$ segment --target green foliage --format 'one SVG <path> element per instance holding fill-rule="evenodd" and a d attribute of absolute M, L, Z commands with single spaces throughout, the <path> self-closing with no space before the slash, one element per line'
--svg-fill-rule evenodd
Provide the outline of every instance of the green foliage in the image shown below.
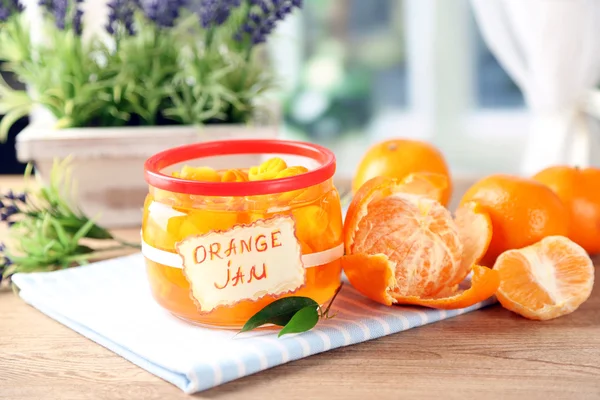
<path fill-rule="evenodd" d="M 4 140 L 12 123 L 29 113 L 34 106 L 41 106 L 49 110 L 57 121 L 55 128 L 88 127 L 176 125 L 224 123 L 250 123 L 257 112 L 258 97 L 274 87 L 274 76 L 262 63 L 252 44 L 236 42 L 232 37 L 234 32 L 239 29 L 247 9 L 239 7 L 224 25 L 207 30 L 202 28 L 198 16 L 194 14 L 181 15 L 174 27 L 164 28 L 148 21 L 141 13 L 136 14 L 136 35 L 117 34 L 110 43 L 98 37 L 85 38 L 78 35 L 71 29 L 60 30 L 49 20 L 41 27 L 45 41 L 38 43 L 31 43 L 29 27 L 22 14 L 17 14 L 0 25 L 0 60 L 5 60 L 5 69 L 13 73 L 22 82 L 28 85 L 28 91 L 15 90 L 0 80 L 0 114 L 6 114 L 0 125 L 0 140 Z"/>
<path fill-rule="evenodd" d="M 96 224 L 72 205 L 72 192 L 74 188 L 70 178 L 71 173 L 68 159 L 54 164 L 49 185 L 27 190 L 23 193 L 16 195 L 11 192 L 1 195 L 0 220 L 9 225 L 9 238 L 5 244 L 0 245 L 0 281 L 18 272 L 50 271 L 87 263 L 90 260 L 99 258 L 103 252 L 139 246 L 118 240 L 105 229 Z M 115 242 L 114 246 L 91 247 L 90 239 Z M 29 166 L 24 177 L 29 178 L 31 167 Z"/>
<path fill-rule="evenodd" d="M 278 333 L 278 337 L 288 334 L 305 332 L 310 330 L 317 324 L 319 320 L 326 320 L 336 317 L 329 314 L 332 305 L 342 288 L 343 282 L 337 289 L 325 310 L 322 309 L 317 302 L 310 298 L 299 296 L 290 296 L 279 299 L 269 304 L 252 316 L 244 325 L 239 333 L 247 332 L 258 328 L 265 325 L 270 324 L 283 327 Z"/>
<path fill-rule="evenodd" d="M 278 334 L 278 338 L 286 334 L 297 333 L 301 333 L 309 330 L 313 328 L 317 323 L 319 319 L 319 314 L 316 308 L 312 307 L 304 307 L 295 313 L 289 321 Z"/>
<path fill-rule="evenodd" d="M 312 299 L 306 297 L 296 296 L 291 296 L 279 299 L 269 304 L 259 311 L 248 320 L 243 327 L 240 332 L 250 331 L 266 324 L 273 324 L 279 326 L 285 326 L 298 311 L 306 307 L 310 307 L 316 310 L 319 305 Z"/>

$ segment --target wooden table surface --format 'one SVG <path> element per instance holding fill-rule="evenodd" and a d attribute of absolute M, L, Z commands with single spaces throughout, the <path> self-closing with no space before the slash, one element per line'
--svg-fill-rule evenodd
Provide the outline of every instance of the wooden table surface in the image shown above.
<path fill-rule="evenodd" d="M 497 306 L 368 342 L 323 353 L 267 370 L 198 394 L 193 397 L 212 399 L 370 399 L 435 399 L 448 398 L 471 399 L 600 399 L 600 291 L 597 284 L 590 299 L 571 315 L 547 322 L 528 321 Z M 27 305 L 6 288 L 0 292 L 0 399 L 181 399 L 189 397 L 175 387 L 67 328 Z M 18 186 L 19 180 L 0 177 L 0 189 Z M 134 238 L 139 229 L 116 232 Z"/>

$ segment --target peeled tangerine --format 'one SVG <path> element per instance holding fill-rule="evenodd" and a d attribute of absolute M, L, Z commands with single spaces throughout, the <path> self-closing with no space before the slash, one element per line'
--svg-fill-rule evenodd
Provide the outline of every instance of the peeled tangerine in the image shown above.
<path fill-rule="evenodd" d="M 520 249 L 507 251 L 499 256 L 493 268 L 499 272 L 501 280 L 500 286 L 497 292 L 497 297 L 502 306 L 529 319 L 540 320 L 547 320 L 568 314 L 574 311 L 590 297 L 594 281 L 594 269 L 592 261 L 589 256 L 583 248 L 566 237 L 560 236 L 549 236 L 534 244 Z"/>
<path fill-rule="evenodd" d="M 492 234 L 490 217 L 474 202 L 467 203 L 458 210 L 454 219 L 440 201 L 447 184 L 446 178 L 438 174 L 419 173 L 410 175 L 402 181 L 381 177 L 372 179 L 363 185 L 356 194 L 348 210 L 344 227 L 346 254 L 343 259 L 344 272 L 353 286 L 364 295 L 383 304 L 411 304 L 445 309 L 464 308 L 491 297 L 499 287 L 499 274 L 494 270 L 476 265 L 488 248 Z M 473 274 L 470 289 L 460 290 L 458 286 L 472 270 Z"/>

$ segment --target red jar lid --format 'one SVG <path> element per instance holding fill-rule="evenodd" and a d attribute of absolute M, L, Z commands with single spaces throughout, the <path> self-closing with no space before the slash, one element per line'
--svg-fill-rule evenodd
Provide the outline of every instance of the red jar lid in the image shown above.
<path fill-rule="evenodd" d="M 269 139 L 228 140 L 205 142 L 177 147 L 163 151 L 149 158 L 145 163 L 145 179 L 151 186 L 171 192 L 211 196 L 243 196 L 268 194 L 286 192 L 305 188 L 322 183 L 334 175 L 336 167 L 335 155 L 329 150 L 319 145 L 296 141 Z M 234 155 L 238 154 L 273 154 L 302 156 L 318 161 L 320 167 L 303 174 L 279 179 L 245 182 L 207 182 L 186 180 L 163 174 L 159 172 L 172 165 L 202 158 L 224 155 Z"/>

